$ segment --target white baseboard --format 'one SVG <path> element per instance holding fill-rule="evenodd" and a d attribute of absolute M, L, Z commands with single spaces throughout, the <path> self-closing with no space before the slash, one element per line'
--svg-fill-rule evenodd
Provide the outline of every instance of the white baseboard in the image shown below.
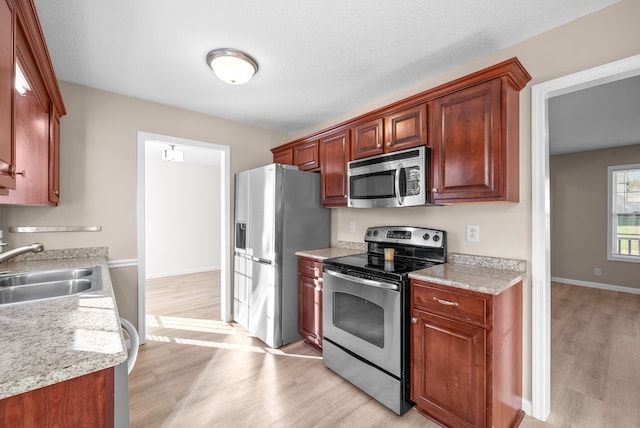
<path fill-rule="evenodd" d="M 166 272 L 157 273 L 146 275 L 145 279 L 154 279 L 167 277 L 198 273 L 208 272 L 213 271 L 220 270 L 220 266 L 211 266 L 207 267 L 191 269 L 188 269 L 176 271 Z"/>
<path fill-rule="evenodd" d="M 556 282 L 587 287 L 601 289 L 605 290 L 622 292 L 634 294 L 640 294 L 640 288 L 637 288 L 622 286 L 586 281 L 569 279 L 565 278 L 555 277 L 551 277 L 551 282 Z"/>
<path fill-rule="evenodd" d="M 522 409 L 527 415 L 531 415 L 532 411 L 532 406 L 530 401 L 528 400 L 523 399 L 522 402 Z"/>

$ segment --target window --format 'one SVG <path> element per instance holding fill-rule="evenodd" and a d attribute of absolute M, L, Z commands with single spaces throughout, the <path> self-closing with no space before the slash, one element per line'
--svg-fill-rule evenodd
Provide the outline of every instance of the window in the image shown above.
<path fill-rule="evenodd" d="M 640 164 L 608 166 L 608 260 L 640 262 Z"/>

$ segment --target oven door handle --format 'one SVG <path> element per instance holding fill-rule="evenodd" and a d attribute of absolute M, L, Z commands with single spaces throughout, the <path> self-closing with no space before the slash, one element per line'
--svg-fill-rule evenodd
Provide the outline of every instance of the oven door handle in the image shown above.
<path fill-rule="evenodd" d="M 388 283 L 387 282 L 377 281 L 356 277 L 349 275 L 344 274 L 330 270 L 325 270 L 325 273 L 338 278 L 359 283 L 364 285 L 376 287 L 391 290 L 397 291 L 400 287 L 396 284 Z"/>

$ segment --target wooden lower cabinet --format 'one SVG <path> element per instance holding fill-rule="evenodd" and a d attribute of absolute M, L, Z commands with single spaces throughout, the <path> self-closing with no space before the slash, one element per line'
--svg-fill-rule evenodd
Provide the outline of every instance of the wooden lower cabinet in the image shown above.
<path fill-rule="evenodd" d="M 109 368 L 28 392 L 0 400 L 0 427 L 25 428 L 73 427 L 112 428 L 114 424 L 114 368 Z"/>
<path fill-rule="evenodd" d="M 322 276 L 323 262 L 309 258 L 299 257 L 299 332 L 303 337 L 306 343 L 319 350 L 322 350 Z"/>
<path fill-rule="evenodd" d="M 412 279 L 411 294 L 411 399 L 422 414 L 447 427 L 500 428 L 517 427 L 524 417 L 522 403 L 522 283 L 517 284 L 498 295 L 492 295 L 463 290 Z"/>

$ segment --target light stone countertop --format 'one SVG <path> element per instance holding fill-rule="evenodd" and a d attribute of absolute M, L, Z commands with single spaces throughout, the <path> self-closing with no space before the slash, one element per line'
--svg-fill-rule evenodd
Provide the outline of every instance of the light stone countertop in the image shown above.
<path fill-rule="evenodd" d="M 487 294 L 497 295 L 526 278 L 526 261 L 510 259 L 468 255 L 453 253 L 449 253 L 447 263 L 409 273 L 410 278 L 463 289 L 475 291 Z"/>
<path fill-rule="evenodd" d="M 346 245 L 337 247 L 333 247 L 321 249 L 309 250 L 305 250 L 296 252 L 295 255 L 314 259 L 322 261 L 326 259 L 331 258 L 346 256 L 363 253 L 366 252 L 366 245 L 362 244 L 364 248 L 357 245 Z M 338 245 L 341 245 L 340 241 Z"/>
<path fill-rule="evenodd" d="M 101 266 L 103 289 L 99 291 L 82 293 L 70 296 L 0 306 L 0 399 L 26 392 L 120 364 L 127 360 L 127 352 L 123 338 L 108 268 L 106 247 L 87 249 L 45 251 L 36 255 L 24 255 L 0 266 L 1 271 L 21 272 L 80 267 Z"/>

